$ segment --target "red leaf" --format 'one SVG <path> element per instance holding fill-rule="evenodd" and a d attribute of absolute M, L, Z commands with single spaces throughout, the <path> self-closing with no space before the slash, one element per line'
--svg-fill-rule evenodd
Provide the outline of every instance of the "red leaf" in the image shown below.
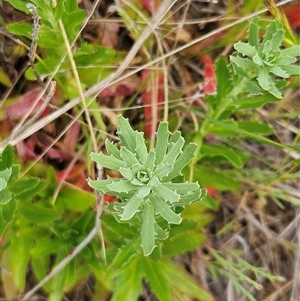
<path fill-rule="evenodd" d="M 161 2 L 161 0 L 141 0 L 142 5 L 150 12 L 152 13 L 156 11 L 158 8 Z"/>
<path fill-rule="evenodd" d="M 105 194 L 104 194 L 103 198 L 104 196 L 104 202 L 106 203 L 110 203 L 115 201 L 118 199 L 116 197 L 111 195 Z"/>
<path fill-rule="evenodd" d="M 208 195 L 212 197 L 216 197 L 218 195 L 219 191 L 216 189 L 212 187 L 206 186 L 207 191 Z"/>
<path fill-rule="evenodd" d="M 300 27 L 300 3 L 294 3 L 292 4 L 284 5 L 282 8 L 282 9 L 288 20 L 291 27 L 292 28 L 296 29 L 299 25 Z"/>
<path fill-rule="evenodd" d="M 66 150 L 71 154 L 73 154 L 75 150 L 78 140 L 78 136 L 80 132 L 81 126 L 79 122 L 76 122 L 72 124 L 72 125 L 66 133 L 65 135 L 63 144 Z"/>
<path fill-rule="evenodd" d="M 202 60 L 204 64 L 204 81 L 203 92 L 207 94 L 211 94 L 215 93 L 216 89 L 216 78 L 214 68 L 214 64 L 213 60 L 209 57 L 203 54 L 201 54 L 200 57 Z"/>
<path fill-rule="evenodd" d="M 113 47 L 117 45 L 118 39 L 117 33 L 119 32 L 120 27 L 118 23 L 104 23 L 102 27 L 103 33 L 101 39 L 101 45 L 108 47 Z"/>
<path fill-rule="evenodd" d="M 22 95 L 15 103 L 11 105 L 7 108 L 6 113 L 8 117 L 13 119 L 16 118 L 16 119 L 24 116 L 32 109 L 30 115 L 32 115 L 38 111 L 43 104 L 44 100 L 44 96 L 38 101 L 36 105 L 35 104 L 36 100 L 38 96 L 41 91 L 41 89 L 37 89 L 28 92 Z M 43 113 L 42 116 L 50 112 L 50 108 L 46 108 Z"/>
<path fill-rule="evenodd" d="M 143 82 L 147 81 L 146 82 L 146 87 L 142 93 L 142 98 L 144 106 L 145 128 L 145 132 L 150 139 L 154 134 L 156 130 L 157 126 L 160 119 L 160 113 L 163 101 L 164 101 L 164 90 L 163 86 L 164 82 L 164 76 L 157 70 L 150 70 L 146 69 L 142 71 L 141 76 Z"/>
<path fill-rule="evenodd" d="M 126 96 L 132 95 L 140 86 L 140 79 L 137 75 L 133 75 L 119 82 L 104 89 L 100 92 L 100 96 L 107 97 Z"/>

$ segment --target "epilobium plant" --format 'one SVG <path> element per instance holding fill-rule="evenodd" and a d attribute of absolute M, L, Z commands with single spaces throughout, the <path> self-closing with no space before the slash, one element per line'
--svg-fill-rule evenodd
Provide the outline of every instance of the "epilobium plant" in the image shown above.
<path fill-rule="evenodd" d="M 281 92 L 279 90 L 286 82 L 277 79 L 286 79 L 294 75 L 300 75 L 300 68 L 296 65 L 290 65 L 295 62 L 300 53 L 300 45 L 295 45 L 285 49 L 281 48 L 285 33 L 282 23 L 276 19 L 270 22 L 266 29 L 266 32 L 261 42 L 259 39 L 259 31 L 258 18 L 257 16 L 252 19 L 249 27 L 248 34 L 248 43 L 240 42 L 234 44 L 234 47 L 243 57 L 236 55 L 230 57 L 234 67 L 235 73 L 246 78 L 251 78 L 250 83 L 247 85 L 251 93 L 258 94 L 266 90 L 277 98 L 282 98 Z"/>
<path fill-rule="evenodd" d="M 201 196 L 201 190 L 197 182 L 191 183 L 183 182 L 181 171 L 189 162 L 194 155 L 196 144 L 190 144 L 182 151 L 185 142 L 180 132 L 170 133 L 167 122 L 161 122 L 156 135 L 156 144 L 153 150 L 148 151 L 142 132 L 134 131 L 130 126 L 128 120 L 119 115 L 118 119 L 119 127 L 117 134 L 120 139 L 120 148 L 106 139 L 106 148 L 108 155 L 101 153 L 92 153 L 91 158 L 103 167 L 119 172 L 124 178 L 115 178 L 88 180 L 89 186 L 103 193 L 118 197 L 120 201 L 108 207 L 119 220 L 128 221 L 134 218 L 140 222 L 141 240 L 144 255 L 150 255 L 156 245 L 156 240 L 168 238 L 168 228 L 170 224 L 180 224 L 182 220 L 178 209 L 199 200 Z"/>

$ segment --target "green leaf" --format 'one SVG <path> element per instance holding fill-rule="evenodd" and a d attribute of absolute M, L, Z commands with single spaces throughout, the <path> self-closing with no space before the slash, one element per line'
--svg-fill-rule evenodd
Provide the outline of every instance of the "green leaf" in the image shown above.
<path fill-rule="evenodd" d="M 149 256 L 152 252 L 156 246 L 155 241 L 155 236 L 156 234 L 154 226 L 155 222 L 154 214 L 154 210 L 152 206 L 149 202 L 146 202 L 144 206 L 143 215 L 143 222 L 141 232 L 141 246 L 143 250 L 145 256 Z"/>
<path fill-rule="evenodd" d="M 18 209 L 23 216 L 29 220 L 34 223 L 41 224 L 45 223 L 45 224 L 61 219 L 62 213 L 56 210 L 48 208 L 43 207 L 33 203 L 29 202 L 20 201 L 18 205 Z"/>
<path fill-rule="evenodd" d="M 176 160 L 172 170 L 169 175 L 165 178 L 164 179 L 165 182 L 172 180 L 175 177 L 182 174 L 181 173 L 182 169 L 189 163 L 194 156 L 197 145 L 195 144 L 189 144 L 185 149 L 179 156 Z"/>
<path fill-rule="evenodd" d="M 139 132 L 136 136 L 136 151 L 137 155 L 140 160 L 141 163 L 145 163 L 145 162 L 147 159 L 148 155 L 148 151 L 146 146 L 144 137 L 143 133 Z"/>
<path fill-rule="evenodd" d="M 181 136 L 175 143 L 172 142 L 169 147 L 168 151 L 163 160 L 164 163 L 168 163 L 173 164 L 175 163 L 176 159 L 182 152 L 182 148 L 184 144 L 184 140 Z"/>
<path fill-rule="evenodd" d="M 179 214 L 175 213 L 170 207 L 169 205 L 168 205 L 159 197 L 151 195 L 149 195 L 149 198 L 156 212 L 164 219 L 169 223 L 172 224 L 180 224 L 182 220 L 182 219 Z"/>
<path fill-rule="evenodd" d="M 14 150 L 12 146 L 11 145 L 7 145 L 1 154 L 1 151 L 0 154 L 0 171 L 2 171 L 11 167 L 12 167 L 14 158 Z"/>
<path fill-rule="evenodd" d="M 12 23 L 7 26 L 8 30 L 11 34 L 24 36 L 30 39 L 31 39 L 32 32 L 33 26 L 26 23 Z"/>
<path fill-rule="evenodd" d="M 41 181 L 37 178 L 33 178 L 33 177 L 31 178 L 20 179 L 17 181 L 13 181 L 9 186 L 10 191 L 18 195 L 19 194 L 23 193 L 28 190 L 33 190 L 40 182 Z"/>
<path fill-rule="evenodd" d="M 248 33 L 248 40 L 250 45 L 256 47 L 254 48 L 258 49 L 259 41 L 259 32 L 258 17 L 256 14 L 252 19 L 249 26 Z"/>
<path fill-rule="evenodd" d="M 173 290 L 186 294 L 189 298 L 193 297 L 200 301 L 214 301 L 213 297 L 207 290 L 203 288 L 201 284 L 194 278 L 183 268 L 175 264 L 170 261 L 166 261 L 161 262 L 162 267 L 165 276 L 169 284 Z"/>
<path fill-rule="evenodd" d="M 89 192 L 83 190 L 76 187 L 72 187 L 66 186 L 64 185 L 61 189 L 57 197 L 56 202 L 57 204 L 61 202 L 64 206 L 64 208 L 79 212 L 84 212 L 94 205 L 95 203 L 95 196 Z"/>
<path fill-rule="evenodd" d="M 191 183 L 187 182 L 179 183 L 175 183 L 167 182 L 163 184 L 166 187 L 172 190 L 176 191 L 177 194 L 185 195 L 191 193 L 196 190 L 198 191 L 199 189 L 200 188 L 198 183 L 197 182 Z"/>
<path fill-rule="evenodd" d="M 164 159 L 168 146 L 168 141 L 170 133 L 168 129 L 168 123 L 166 122 L 161 122 L 158 127 L 158 129 L 156 135 L 156 143 L 155 147 L 156 161 L 156 165 L 159 165 Z"/>
<path fill-rule="evenodd" d="M 108 188 L 108 184 L 110 184 L 114 182 L 114 180 L 118 182 L 120 180 L 116 179 L 109 178 L 105 180 L 99 180 L 101 179 L 95 180 L 93 180 L 89 178 L 88 181 L 88 185 L 92 188 L 101 192 L 101 193 L 105 193 L 110 192 L 110 189 Z"/>
<path fill-rule="evenodd" d="M 116 118 L 118 118 L 119 127 L 117 133 L 118 136 L 120 137 L 122 145 L 132 152 L 135 153 L 136 150 L 137 132 L 132 129 L 129 123 L 128 119 L 126 119 L 121 115 L 120 115 Z"/>
<path fill-rule="evenodd" d="M 42 240 L 38 241 L 36 245 L 30 250 L 30 255 L 34 258 L 38 258 L 52 254 L 56 254 L 58 250 L 62 248 L 65 244 L 65 242 L 60 239 L 56 237 L 57 238 L 46 240 Z"/>
<path fill-rule="evenodd" d="M 167 280 L 164 274 L 164 269 L 160 262 L 154 262 L 149 259 L 150 258 L 144 257 L 141 262 L 142 267 L 146 276 L 147 282 L 149 282 L 151 289 L 156 295 L 159 299 L 160 300 L 167 301 L 171 301 L 171 297 L 169 288 Z"/>
<path fill-rule="evenodd" d="M 206 238 L 207 237 L 203 234 L 202 234 L 197 231 L 187 231 L 189 232 L 182 233 L 179 235 L 175 236 L 175 237 L 164 242 L 162 249 L 164 255 L 167 256 L 174 256 L 188 252 L 190 252 L 194 250 L 205 242 Z"/>
<path fill-rule="evenodd" d="M 17 286 L 19 291 L 23 291 L 24 287 L 25 289 L 26 275 L 27 265 L 29 261 L 29 252 L 31 245 L 31 243 L 26 239 L 17 236 L 17 235 L 12 237 L 11 244 L 11 254 L 12 268 L 12 272 L 15 283 Z"/>
<path fill-rule="evenodd" d="M 244 70 L 255 70 L 257 69 L 257 65 L 252 61 L 250 59 L 238 57 L 236 56 L 230 56 L 230 58 L 231 62 L 232 62 L 240 68 L 242 68 Z"/>
<path fill-rule="evenodd" d="M 174 202 L 178 202 L 179 198 L 180 197 L 178 193 L 170 189 L 166 186 L 163 184 L 159 184 L 158 186 L 154 187 L 153 188 L 153 192 L 162 198 L 165 202 L 174 203 Z"/>
<path fill-rule="evenodd" d="M 109 156 L 111 156 L 111 155 L 116 158 L 120 160 L 122 160 L 121 156 L 120 155 L 120 151 L 116 145 L 107 139 L 106 138 L 105 145 L 105 146 Z"/>
<path fill-rule="evenodd" d="M 140 210 L 138 210 L 140 206 L 143 201 L 143 198 L 138 197 L 138 195 L 137 193 L 133 195 L 126 204 L 126 205 L 121 208 L 123 208 L 123 212 L 121 216 L 121 220 L 129 220 Z"/>
<path fill-rule="evenodd" d="M 139 165 L 141 164 L 138 160 L 135 154 L 128 150 L 126 147 L 122 146 L 121 145 L 120 154 L 123 160 L 126 164 L 126 166 L 130 166 L 130 167 L 134 165 Z"/>
<path fill-rule="evenodd" d="M 115 171 L 118 171 L 119 168 L 125 166 L 124 162 L 122 160 L 118 159 L 111 155 L 112 156 L 107 156 L 102 153 L 102 152 L 97 154 L 92 152 L 90 156 L 91 156 L 92 160 L 96 162 L 102 167 L 108 168 Z"/>
<path fill-rule="evenodd" d="M 230 72 L 228 68 L 226 59 L 224 56 L 220 56 L 216 63 L 216 68 L 217 88 L 217 95 L 222 98 L 226 98 L 226 97 L 232 89 L 232 85 Z"/>
<path fill-rule="evenodd" d="M 300 55 L 300 45 L 294 45 L 285 49 L 281 50 L 281 54 L 282 58 L 286 56 L 288 57 L 295 58 Z"/>
<path fill-rule="evenodd" d="M 126 244 L 122 245 L 123 246 L 119 249 L 118 253 L 114 259 L 112 264 L 114 268 L 119 269 L 120 269 L 129 263 L 130 263 L 130 266 L 134 260 L 131 259 L 135 256 L 138 256 L 139 252 L 138 252 L 140 245 L 140 239 L 139 237 L 135 239 Z"/>
<path fill-rule="evenodd" d="M 216 156 L 221 156 L 227 159 L 231 164 L 237 168 L 241 168 L 244 165 L 248 158 L 244 155 L 235 150 L 233 150 L 225 146 L 221 145 L 203 144 L 201 150 L 203 154 L 203 155 L 211 157 Z"/>
<path fill-rule="evenodd" d="M 12 6 L 18 10 L 19 10 L 26 13 L 27 15 L 28 13 L 28 9 L 26 5 L 28 3 L 23 0 L 9 0 L 9 2 Z"/>
<path fill-rule="evenodd" d="M 67 276 L 69 272 L 70 264 L 67 264 L 61 271 L 52 278 L 51 287 L 52 287 L 52 291 L 49 296 L 48 300 L 51 301 L 55 301 L 62 300 L 63 294 L 63 292 L 66 286 L 66 282 Z M 67 255 L 64 249 L 65 248 L 60 248 L 57 254 L 56 260 L 56 264 L 59 264 Z"/>
<path fill-rule="evenodd" d="M 247 131 L 253 133 L 258 134 L 269 135 L 273 133 L 273 129 L 267 124 L 263 124 L 258 122 L 246 121 L 237 121 L 236 123 L 238 127 L 239 128 Z"/>
<path fill-rule="evenodd" d="M 296 76 L 300 76 L 300 67 L 296 65 L 287 65 L 285 66 L 281 66 L 281 70 L 282 69 L 290 75 L 293 76 L 291 75 Z"/>
<path fill-rule="evenodd" d="M 239 186 L 240 186 L 238 182 L 229 175 L 229 174 L 224 171 L 217 171 L 207 167 L 203 166 L 198 166 L 195 170 L 195 179 L 197 179 L 201 184 L 201 186 L 212 186 L 217 189 L 223 191 L 234 191 L 238 190 Z"/>
<path fill-rule="evenodd" d="M 141 284 L 144 274 L 141 268 L 138 260 L 133 260 L 128 267 L 122 269 L 122 273 L 116 277 L 116 282 L 111 301 L 137 300 L 142 291 L 142 286 Z"/>
<path fill-rule="evenodd" d="M 256 54 L 257 50 L 256 51 L 255 47 L 254 47 L 247 43 L 239 42 L 235 44 L 234 45 L 234 49 L 236 50 L 245 56 L 252 57 Z"/>
<path fill-rule="evenodd" d="M 126 179 L 113 179 L 113 181 L 109 184 L 107 186 L 109 190 L 109 191 L 116 192 L 125 193 L 129 193 L 129 192 L 137 189 L 137 187 L 131 183 L 131 182 Z M 98 180 L 99 182 L 104 180 Z"/>

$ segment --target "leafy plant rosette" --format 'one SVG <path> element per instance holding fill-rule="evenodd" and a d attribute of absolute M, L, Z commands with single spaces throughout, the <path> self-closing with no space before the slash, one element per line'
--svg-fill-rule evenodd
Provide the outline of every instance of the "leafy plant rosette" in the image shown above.
<path fill-rule="evenodd" d="M 287 83 L 285 80 L 292 76 L 300 76 L 300 70 L 299 65 L 291 65 L 296 62 L 300 52 L 300 45 L 294 45 L 285 49 L 282 49 L 282 45 L 285 35 L 282 23 L 276 19 L 271 21 L 266 28 L 266 32 L 261 42 L 259 36 L 259 19 L 257 15 L 251 21 L 248 32 L 248 43 L 242 42 L 235 43 L 234 46 L 239 55 L 236 54 L 230 57 L 233 64 L 235 74 L 250 79 L 250 81 L 246 85 L 249 91 L 253 94 L 261 94 L 261 92 L 266 91 L 279 99 L 283 97 L 280 91 Z"/>
<path fill-rule="evenodd" d="M 100 153 L 92 153 L 90 157 L 102 167 L 119 172 L 124 178 L 112 178 L 92 180 L 87 180 L 90 186 L 103 194 L 115 196 L 121 201 L 109 205 L 105 208 L 110 212 L 113 213 L 117 220 L 126 221 L 134 220 L 134 222 L 140 223 L 141 245 L 145 256 L 150 255 L 156 246 L 158 241 L 168 237 L 170 224 L 180 224 L 182 220 L 180 213 L 185 206 L 201 199 L 202 191 L 197 182 L 190 183 L 183 180 L 181 171 L 190 161 L 194 155 L 196 144 L 190 144 L 183 150 L 185 141 L 179 132 L 169 133 L 167 122 L 161 122 L 156 133 L 156 146 L 148 152 L 142 132 L 134 131 L 131 127 L 128 120 L 121 116 L 118 116 L 119 127 L 117 133 L 120 139 L 120 147 L 106 139 L 107 155 Z"/>

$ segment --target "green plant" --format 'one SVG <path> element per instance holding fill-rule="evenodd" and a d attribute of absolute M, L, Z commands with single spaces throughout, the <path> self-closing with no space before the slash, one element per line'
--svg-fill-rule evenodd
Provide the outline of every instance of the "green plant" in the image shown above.
<path fill-rule="evenodd" d="M 148 152 L 142 133 L 134 131 L 124 117 L 118 116 L 119 128 L 117 133 L 121 141 L 121 147 L 119 148 L 106 139 L 106 147 L 108 155 L 92 153 L 90 157 L 101 166 L 118 172 L 125 178 L 117 179 L 109 178 L 105 180 L 100 179 L 96 180 L 88 180 L 89 185 L 103 194 L 113 195 L 119 198 L 121 202 L 109 206 L 108 210 L 116 216 L 121 221 L 131 221 L 135 216 L 135 222 L 140 224 L 141 238 L 141 245 L 144 251 L 144 255 L 150 255 L 156 245 L 155 239 L 166 239 L 168 236 L 168 228 L 169 224 L 180 224 L 182 219 L 178 210 L 196 201 L 200 200 L 201 193 L 198 183 L 191 183 L 179 181 L 178 177 L 182 176 L 181 171 L 190 161 L 196 148 L 196 145 L 191 144 L 183 151 L 184 140 L 178 131 L 172 134 L 168 131 L 168 124 L 165 122 L 160 123 L 156 136 L 156 147 Z"/>
<path fill-rule="evenodd" d="M 297 61 L 300 51 L 300 45 L 294 45 L 285 49 L 281 48 L 285 33 L 282 23 L 275 19 L 270 22 L 266 28 L 266 32 L 261 43 L 259 40 L 259 32 L 258 15 L 252 19 L 249 27 L 248 34 L 248 43 L 240 42 L 233 45 L 239 55 L 234 55 L 230 57 L 233 64 L 234 73 L 239 75 L 239 76 L 249 80 L 246 85 L 249 90 L 250 94 L 262 94 L 265 90 L 277 98 L 281 98 L 283 94 L 278 90 L 288 83 L 277 80 L 281 78 L 286 79 L 294 75 L 300 75 L 299 66 L 295 65 L 290 65 Z"/>

